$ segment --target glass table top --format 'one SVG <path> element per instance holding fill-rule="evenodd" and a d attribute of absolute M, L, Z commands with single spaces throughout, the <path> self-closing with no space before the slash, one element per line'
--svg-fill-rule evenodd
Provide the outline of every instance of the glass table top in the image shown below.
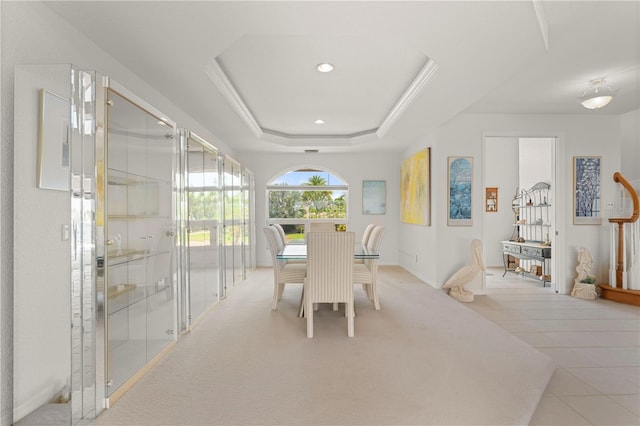
<path fill-rule="evenodd" d="M 288 260 L 305 260 L 307 256 L 307 244 L 287 244 L 277 255 L 277 259 Z M 354 259 L 379 259 L 379 254 L 364 246 L 360 243 L 356 243 L 354 246 Z"/>

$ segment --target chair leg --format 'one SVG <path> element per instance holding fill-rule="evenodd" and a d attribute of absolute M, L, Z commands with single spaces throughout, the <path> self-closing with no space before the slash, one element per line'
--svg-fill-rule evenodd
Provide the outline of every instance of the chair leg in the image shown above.
<path fill-rule="evenodd" d="M 372 298 L 371 297 L 368 284 L 363 283 L 361 284 L 364 291 L 368 298 Z"/>
<path fill-rule="evenodd" d="M 355 301 L 354 300 L 353 307 L 353 316 L 356 317 L 357 315 L 357 311 L 355 303 Z M 348 317 L 348 308 L 346 302 L 345 305 L 345 317 Z"/>
<path fill-rule="evenodd" d="M 305 305 L 304 292 L 304 288 L 301 294 L 300 306 L 298 316 L 301 318 L 305 317 L 304 316 Z"/>
<path fill-rule="evenodd" d="M 279 290 L 278 299 L 279 301 L 282 297 L 283 291 L 284 291 L 285 283 L 280 283 L 279 286 Z"/>
<path fill-rule="evenodd" d="M 313 314 L 314 316 L 312 305 L 311 303 L 305 303 L 305 313 L 307 324 L 307 337 L 309 338 L 313 338 Z"/>
<path fill-rule="evenodd" d="M 375 310 L 380 310 L 380 306 L 377 291 L 377 287 L 376 282 L 373 282 L 371 285 L 371 289 L 372 299 L 374 304 Z"/>
<path fill-rule="evenodd" d="M 278 299 L 279 301 L 280 290 L 279 292 L 280 285 L 276 283 L 274 286 L 274 291 L 272 305 L 272 310 L 276 310 L 277 309 Z"/>
<path fill-rule="evenodd" d="M 347 317 L 348 327 L 348 337 L 354 337 L 354 305 L 353 300 L 351 301 L 346 303 L 348 313 Z"/>

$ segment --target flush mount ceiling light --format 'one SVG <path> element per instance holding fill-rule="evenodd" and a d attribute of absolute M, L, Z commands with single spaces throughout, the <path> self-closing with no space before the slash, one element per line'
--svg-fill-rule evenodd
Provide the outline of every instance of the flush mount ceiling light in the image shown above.
<path fill-rule="evenodd" d="M 606 82 L 605 78 L 600 78 L 589 81 L 589 86 L 577 100 L 587 109 L 598 109 L 603 107 L 610 103 L 610 102 L 618 91 L 605 84 Z"/>
<path fill-rule="evenodd" d="M 320 124 L 324 124 L 325 122 L 325 121 L 321 119 L 318 119 L 314 121 L 314 123 L 320 125 Z"/>
<path fill-rule="evenodd" d="M 321 63 L 316 66 L 317 71 L 325 73 L 330 72 L 334 69 L 334 66 L 332 64 L 328 63 Z"/>

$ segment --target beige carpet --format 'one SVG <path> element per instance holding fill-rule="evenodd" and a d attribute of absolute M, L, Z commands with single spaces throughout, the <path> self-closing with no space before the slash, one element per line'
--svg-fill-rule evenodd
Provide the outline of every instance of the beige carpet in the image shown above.
<path fill-rule="evenodd" d="M 322 306 L 315 317 L 315 339 L 306 339 L 305 320 L 296 317 L 301 287 L 288 286 L 277 311 L 271 311 L 272 273 L 271 269 L 259 269 L 233 291 L 190 335 L 183 337 L 173 352 L 139 382 L 116 404 L 97 419 L 96 424 L 155 425 L 219 425 L 223 424 L 298 425 L 410 425 L 455 424 L 514 425 L 528 423 L 553 372 L 554 366 L 550 358 L 519 340 L 476 313 L 397 267 L 383 267 L 380 274 L 379 291 L 382 310 L 375 312 L 360 288 L 356 288 L 355 338 L 347 338 L 345 316 Z"/>

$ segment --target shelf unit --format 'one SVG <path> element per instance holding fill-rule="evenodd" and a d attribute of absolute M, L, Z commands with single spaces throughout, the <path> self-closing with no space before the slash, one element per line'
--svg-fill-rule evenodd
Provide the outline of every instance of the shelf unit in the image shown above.
<path fill-rule="evenodd" d="M 515 273 L 524 277 L 535 279 L 542 282 L 543 286 L 551 282 L 551 273 L 550 269 L 551 251 L 550 235 L 553 231 L 550 184 L 543 182 L 539 182 L 527 190 L 520 190 L 512 200 L 512 207 L 515 219 L 513 224 L 514 230 L 510 241 L 502 241 L 503 249 L 503 257 L 505 270 L 503 277 L 508 272 Z"/>

